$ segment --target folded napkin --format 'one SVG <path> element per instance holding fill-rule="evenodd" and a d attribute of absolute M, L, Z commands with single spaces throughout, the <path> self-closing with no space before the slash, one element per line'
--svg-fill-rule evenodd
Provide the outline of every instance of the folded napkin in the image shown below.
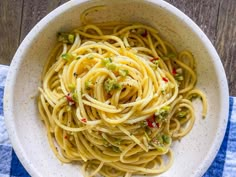
<path fill-rule="evenodd" d="M 211 165 L 207 171 L 202 177 L 231 177 L 236 176 L 236 97 L 230 97 L 229 120 L 227 127 L 226 133 L 222 144 L 220 149 L 216 157 Z M 0 65 L 0 177 L 28 177 L 30 176 L 21 164 L 16 155 L 10 143 L 6 130 L 4 123 L 3 110 L 3 99 L 4 85 L 8 68 L 7 66 Z"/>

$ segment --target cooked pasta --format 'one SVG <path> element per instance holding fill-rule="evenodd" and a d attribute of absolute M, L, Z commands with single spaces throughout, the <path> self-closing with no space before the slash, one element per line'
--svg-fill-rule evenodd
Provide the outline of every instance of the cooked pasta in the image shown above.
<path fill-rule="evenodd" d="M 162 38 L 156 29 L 143 24 L 114 23 L 91 24 L 80 27 L 71 32 L 58 34 L 58 43 L 50 55 L 44 68 L 42 79 L 42 85 L 39 90 L 38 108 L 42 119 L 46 127 L 49 143 L 57 158 L 64 163 L 77 162 L 81 164 L 85 176 L 94 176 L 98 174 L 108 177 L 122 176 L 129 177 L 135 175 L 153 175 L 162 173 L 169 169 L 173 162 L 173 153 L 171 149 L 172 141 L 183 137 L 191 131 L 195 120 L 192 98 L 201 97 L 203 105 L 203 117 L 206 116 L 207 108 L 206 97 L 201 91 L 195 88 L 197 77 L 195 69 L 195 61 L 193 55 L 188 51 L 177 52 L 174 46 Z"/>

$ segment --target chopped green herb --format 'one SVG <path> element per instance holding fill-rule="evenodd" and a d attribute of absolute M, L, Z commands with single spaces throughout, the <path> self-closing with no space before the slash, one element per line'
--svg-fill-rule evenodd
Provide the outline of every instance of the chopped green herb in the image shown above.
<path fill-rule="evenodd" d="M 75 40 L 75 35 L 71 33 L 61 32 L 59 32 L 57 36 L 59 42 L 62 42 L 68 44 L 73 44 Z"/>
<path fill-rule="evenodd" d="M 183 118 L 187 116 L 187 112 L 185 111 L 181 111 L 177 113 L 177 117 L 179 118 Z"/>
<path fill-rule="evenodd" d="M 74 58 L 73 55 L 72 55 L 69 53 L 64 53 L 66 54 L 62 54 L 61 56 L 63 59 L 68 61 Z"/>
<path fill-rule="evenodd" d="M 112 146 L 112 150 L 115 152 L 121 152 L 119 148 L 120 147 Z"/>
<path fill-rule="evenodd" d="M 119 145 L 120 145 L 122 140 L 117 138 L 116 137 L 115 143 Z"/>
<path fill-rule="evenodd" d="M 178 81 L 180 81 L 184 80 L 184 79 L 182 74 L 177 74 L 173 77 Z"/>
<path fill-rule="evenodd" d="M 117 81 L 109 79 L 107 79 L 104 84 L 104 89 L 105 87 L 106 92 L 109 92 L 113 90 L 121 89 L 121 85 L 118 83 L 117 82 Z"/>
<path fill-rule="evenodd" d="M 78 60 L 82 57 L 79 56 L 75 58 L 77 59 L 75 60 Z"/>
<path fill-rule="evenodd" d="M 165 106 L 162 108 L 161 109 L 159 113 L 159 115 L 163 116 L 161 117 L 166 117 L 168 115 L 170 108 L 170 106 Z"/>
<path fill-rule="evenodd" d="M 156 138 L 158 142 L 158 144 L 162 145 L 163 144 L 163 140 L 162 136 L 158 135 L 160 136 L 157 136 Z"/>
<path fill-rule="evenodd" d="M 92 81 L 86 81 L 85 84 L 85 88 L 86 90 L 90 90 L 93 86 Z"/>
<path fill-rule="evenodd" d="M 158 66 L 159 65 L 153 65 L 150 67 L 154 70 L 157 70 Z"/>
<path fill-rule="evenodd" d="M 129 70 L 119 69 L 118 73 L 119 71 L 119 75 L 123 76 L 123 77 L 127 76 L 129 72 L 127 71 Z"/>
<path fill-rule="evenodd" d="M 162 137 L 163 141 L 165 144 L 169 144 L 171 140 L 170 136 L 163 134 Z"/>
<path fill-rule="evenodd" d="M 74 91 L 72 94 L 72 99 L 76 102 L 78 102 L 78 96 L 77 91 Z"/>
<path fill-rule="evenodd" d="M 159 111 L 155 112 L 155 114 L 156 122 L 159 123 L 165 121 L 167 116 L 168 116 L 170 108 L 170 106 L 166 106 L 162 107 Z"/>
<path fill-rule="evenodd" d="M 162 95 L 164 95 L 166 93 L 164 89 L 161 90 Z"/>
<path fill-rule="evenodd" d="M 141 121 L 140 124 L 140 126 L 144 128 L 147 127 L 147 121 Z"/>
<path fill-rule="evenodd" d="M 76 87 L 75 86 L 74 84 L 69 84 L 68 89 L 69 87 L 70 91 L 74 91 Z"/>
<path fill-rule="evenodd" d="M 108 69 L 113 71 L 116 70 L 117 67 L 116 66 L 113 62 L 112 64 L 112 59 L 110 58 L 103 58 L 105 59 L 101 59 L 103 60 L 101 61 L 103 66 L 104 66 Z"/>
<path fill-rule="evenodd" d="M 158 134 L 153 140 L 152 138 L 152 142 L 155 147 L 157 148 L 161 147 L 159 148 L 165 148 L 165 146 L 170 144 L 171 142 L 171 137 L 169 135 L 165 134 Z"/>
<path fill-rule="evenodd" d="M 101 61 L 103 66 L 106 66 L 108 63 L 112 63 L 112 59 L 110 58 L 103 58 Z"/>
<path fill-rule="evenodd" d="M 113 63 L 107 63 L 106 65 L 107 69 L 114 71 L 116 69 L 116 65 Z"/>
<path fill-rule="evenodd" d="M 166 148 L 161 146 L 157 146 L 156 149 L 161 152 L 163 152 L 167 149 Z"/>
<path fill-rule="evenodd" d="M 155 60 L 154 59 L 153 64 L 158 65 L 159 65 L 159 60 Z"/>
<path fill-rule="evenodd" d="M 170 110 L 170 106 L 165 106 L 161 108 L 161 112 L 162 110 L 165 111 L 169 111 Z"/>
<path fill-rule="evenodd" d="M 75 37 L 75 35 L 71 34 L 70 35 L 69 33 L 68 38 L 69 43 L 74 43 Z"/>

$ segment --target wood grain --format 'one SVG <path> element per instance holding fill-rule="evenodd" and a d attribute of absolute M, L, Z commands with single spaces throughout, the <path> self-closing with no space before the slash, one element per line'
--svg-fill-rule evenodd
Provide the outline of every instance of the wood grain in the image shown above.
<path fill-rule="evenodd" d="M 41 1 L 37 0 L 25 0 L 24 3 L 23 8 L 22 23 L 21 28 L 22 34 L 21 32 L 20 40 L 22 41 L 24 38 L 28 33 L 35 25 L 38 21 L 39 21 L 50 12 L 55 9 L 55 8 L 68 1 L 69 0 L 45 0 Z"/>
<path fill-rule="evenodd" d="M 167 2 L 168 2 L 176 7 L 182 11 L 194 21 L 206 34 L 213 44 L 215 42 L 216 38 L 216 34 L 217 18 L 219 9 L 220 1 L 222 0 L 167 0 Z"/>
<path fill-rule="evenodd" d="M 236 58 L 235 60 L 236 54 L 236 1 L 234 0 L 223 0 L 225 1 L 221 1 L 218 19 L 217 29 L 216 42 L 216 47 L 219 54 L 223 63 L 226 73 L 228 81 L 229 87 L 230 95 L 235 96 L 236 96 Z"/>
<path fill-rule="evenodd" d="M 0 63 L 3 64 L 9 64 L 18 46 L 19 42 L 20 30 L 21 18 L 22 10 L 23 0 L 0 0 Z"/>

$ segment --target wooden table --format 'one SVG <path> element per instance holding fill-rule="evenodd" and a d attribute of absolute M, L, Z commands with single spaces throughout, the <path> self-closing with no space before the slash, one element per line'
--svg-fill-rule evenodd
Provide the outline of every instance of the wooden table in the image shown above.
<path fill-rule="evenodd" d="M 230 95 L 236 96 L 236 0 L 166 0 L 181 10 L 197 23 L 207 35 L 216 48 L 220 56 L 225 69 L 229 85 Z M 20 43 L 35 24 L 42 18 L 58 6 L 66 2 L 68 0 L 0 0 L 0 64 L 5 64 L 9 65 L 16 50 Z"/>

